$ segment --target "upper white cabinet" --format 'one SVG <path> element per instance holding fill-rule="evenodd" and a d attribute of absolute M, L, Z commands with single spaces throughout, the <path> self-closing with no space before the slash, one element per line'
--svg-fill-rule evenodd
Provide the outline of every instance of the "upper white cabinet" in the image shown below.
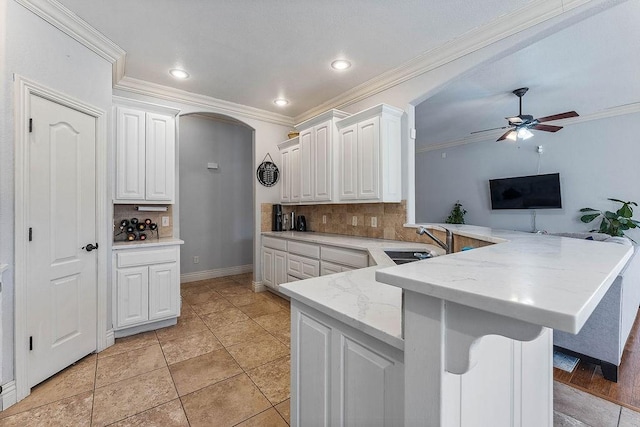
<path fill-rule="evenodd" d="M 122 203 L 133 203 L 156 202 L 173 203 L 175 192 L 175 125 L 177 110 L 143 104 L 136 106 L 128 102 L 124 105 L 115 104 L 116 124 L 116 187 L 115 201 Z"/>
<path fill-rule="evenodd" d="M 348 116 L 348 114 L 337 110 L 331 110 L 295 126 L 300 130 L 299 137 L 283 142 L 278 146 L 281 152 L 282 178 L 281 203 L 289 203 L 330 202 L 335 200 L 335 190 L 336 183 L 334 167 L 336 151 L 334 147 L 337 140 L 337 129 L 335 124 L 338 120 Z"/>
<path fill-rule="evenodd" d="M 382 104 L 341 120 L 336 123 L 339 130 L 338 147 L 339 168 L 338 166 L 339 201 L 357 202 L 355 201 L 400 202 L 402 197 L 401 180 L 401 121 L 403 110 Z"/>

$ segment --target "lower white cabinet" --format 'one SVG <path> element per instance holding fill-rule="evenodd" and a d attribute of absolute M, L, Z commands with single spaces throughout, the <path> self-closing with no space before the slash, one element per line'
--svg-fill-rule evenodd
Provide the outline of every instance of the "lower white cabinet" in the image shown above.
<path fill-rule="evenodd" d="M 323 276 L 342 272 L 354 270 L 355 268 L 334 263 L 322 260 L 320 263 L 320 276 Z"/>
<path fill-rule="evenodd" d="M 262 272 L 264 285 L 276 290 L 280 284 L 288 282 L 287 273 L 287 253 L 281 250 L 265 247 L 262 248 Z"/>
<path fill-rule="evenodd" d="M 179 245 L 158 247 L 129 249 L 119 249 L 113 253 L 113 264 L 115 269 L 114 280 L 114 329 L 118 330 L 178 317 L 180 313 Z"/>
<path fill-rule="evenodd" d="M 292 426 L 316 425 L 323 426 L 403 426 L 404 365 L 402 351 L 358 331 L 297 301 L 292 300 L 292 363 L 291 418 Z"/>

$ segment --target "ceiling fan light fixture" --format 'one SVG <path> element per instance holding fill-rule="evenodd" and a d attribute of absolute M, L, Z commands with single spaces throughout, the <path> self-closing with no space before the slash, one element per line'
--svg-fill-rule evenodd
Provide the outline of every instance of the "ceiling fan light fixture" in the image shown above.
<path fill-rule="evenodd" d="M 534 135 L 530 130 L 525 127 L 521 128 L 517 131 L 517 137 L 523 140 L 526 140 L 534 136 Z"/>
<path fill-rule="evenodd" d="M 515 142 L 517 139 L 518 133 L 514 130 L 513 130 L 509 132 L 510 133 L 506 136 L 506 140 L 507 139 Z"/>
<path fill-rule="evenodd" d="M 186 71 L 179 69 L 171 69 L 169 72 L 169 74 L 173 77 L 177 79 L 187 79 L 190 75 Z"/>

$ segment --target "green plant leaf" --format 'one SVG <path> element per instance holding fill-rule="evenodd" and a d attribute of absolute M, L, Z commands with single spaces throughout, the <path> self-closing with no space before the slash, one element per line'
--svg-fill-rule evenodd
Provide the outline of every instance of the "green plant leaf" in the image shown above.
<path fill-rule="evenodd" d="M 609 219 L 612 220 L 617 218 L 619 216 L 615 213 L 610 211 L 605 211 L 604 216 Z"/>
<path fill-rule="evenodd" d="M 606 218 L 603 218 L 601 223 L 600 226 L 599 232 L 609 234 L 608 231 L 609 228 L 608 225 Z"/>
<path fill-rule="evenodd" d="M 631 218 L 633 214 L 633 212 L 631 208 L 625 203 L 617 212 L 618 215 L 623 217 L 626 218 Z"/>
<path fill-rule="evenodd" d="M 581 216 L 580 220 L 584 223 L 588 223 L 591 222 L 601 215 L 599 214 L 601 213 L 597 213 L 593 214 L 589 214 Z"/>
<path fill-rule="evenodd" d="M 624 204 L 630 202 L 626 202 L 618 199 L 613 198 L 609 198 L 606 200 L 608 200 Z"/>
<path fill-rule="evenodd" d="M 595 212 L 599 212 L 599 210 L 591 208 L 583 208 L 578 211 L 583 212 L 588 212 L 592 211 Z"/>

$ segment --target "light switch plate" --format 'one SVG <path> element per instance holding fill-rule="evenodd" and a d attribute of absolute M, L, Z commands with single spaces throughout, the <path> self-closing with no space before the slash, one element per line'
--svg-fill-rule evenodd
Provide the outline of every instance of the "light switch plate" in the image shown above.
<path fill-rule="evenodd" d="M 351 225 L 353 226 L 357 226 L 358 225 L 357 216 L 353 215 L 355 216 L 352 216 L 352 221 Z"/>
<path fill-rule="evenodd" d="M 168 227 L 170 225 L 169 220 L 169 216 L 162 216 L 162 226 L 164 227 Z"/>
<path fill-rule="evenodd" d="M 373 216 L 372 218 L 371 216 L 371 227 L 376 228 L 377 228 L 377 217 Z"/>

